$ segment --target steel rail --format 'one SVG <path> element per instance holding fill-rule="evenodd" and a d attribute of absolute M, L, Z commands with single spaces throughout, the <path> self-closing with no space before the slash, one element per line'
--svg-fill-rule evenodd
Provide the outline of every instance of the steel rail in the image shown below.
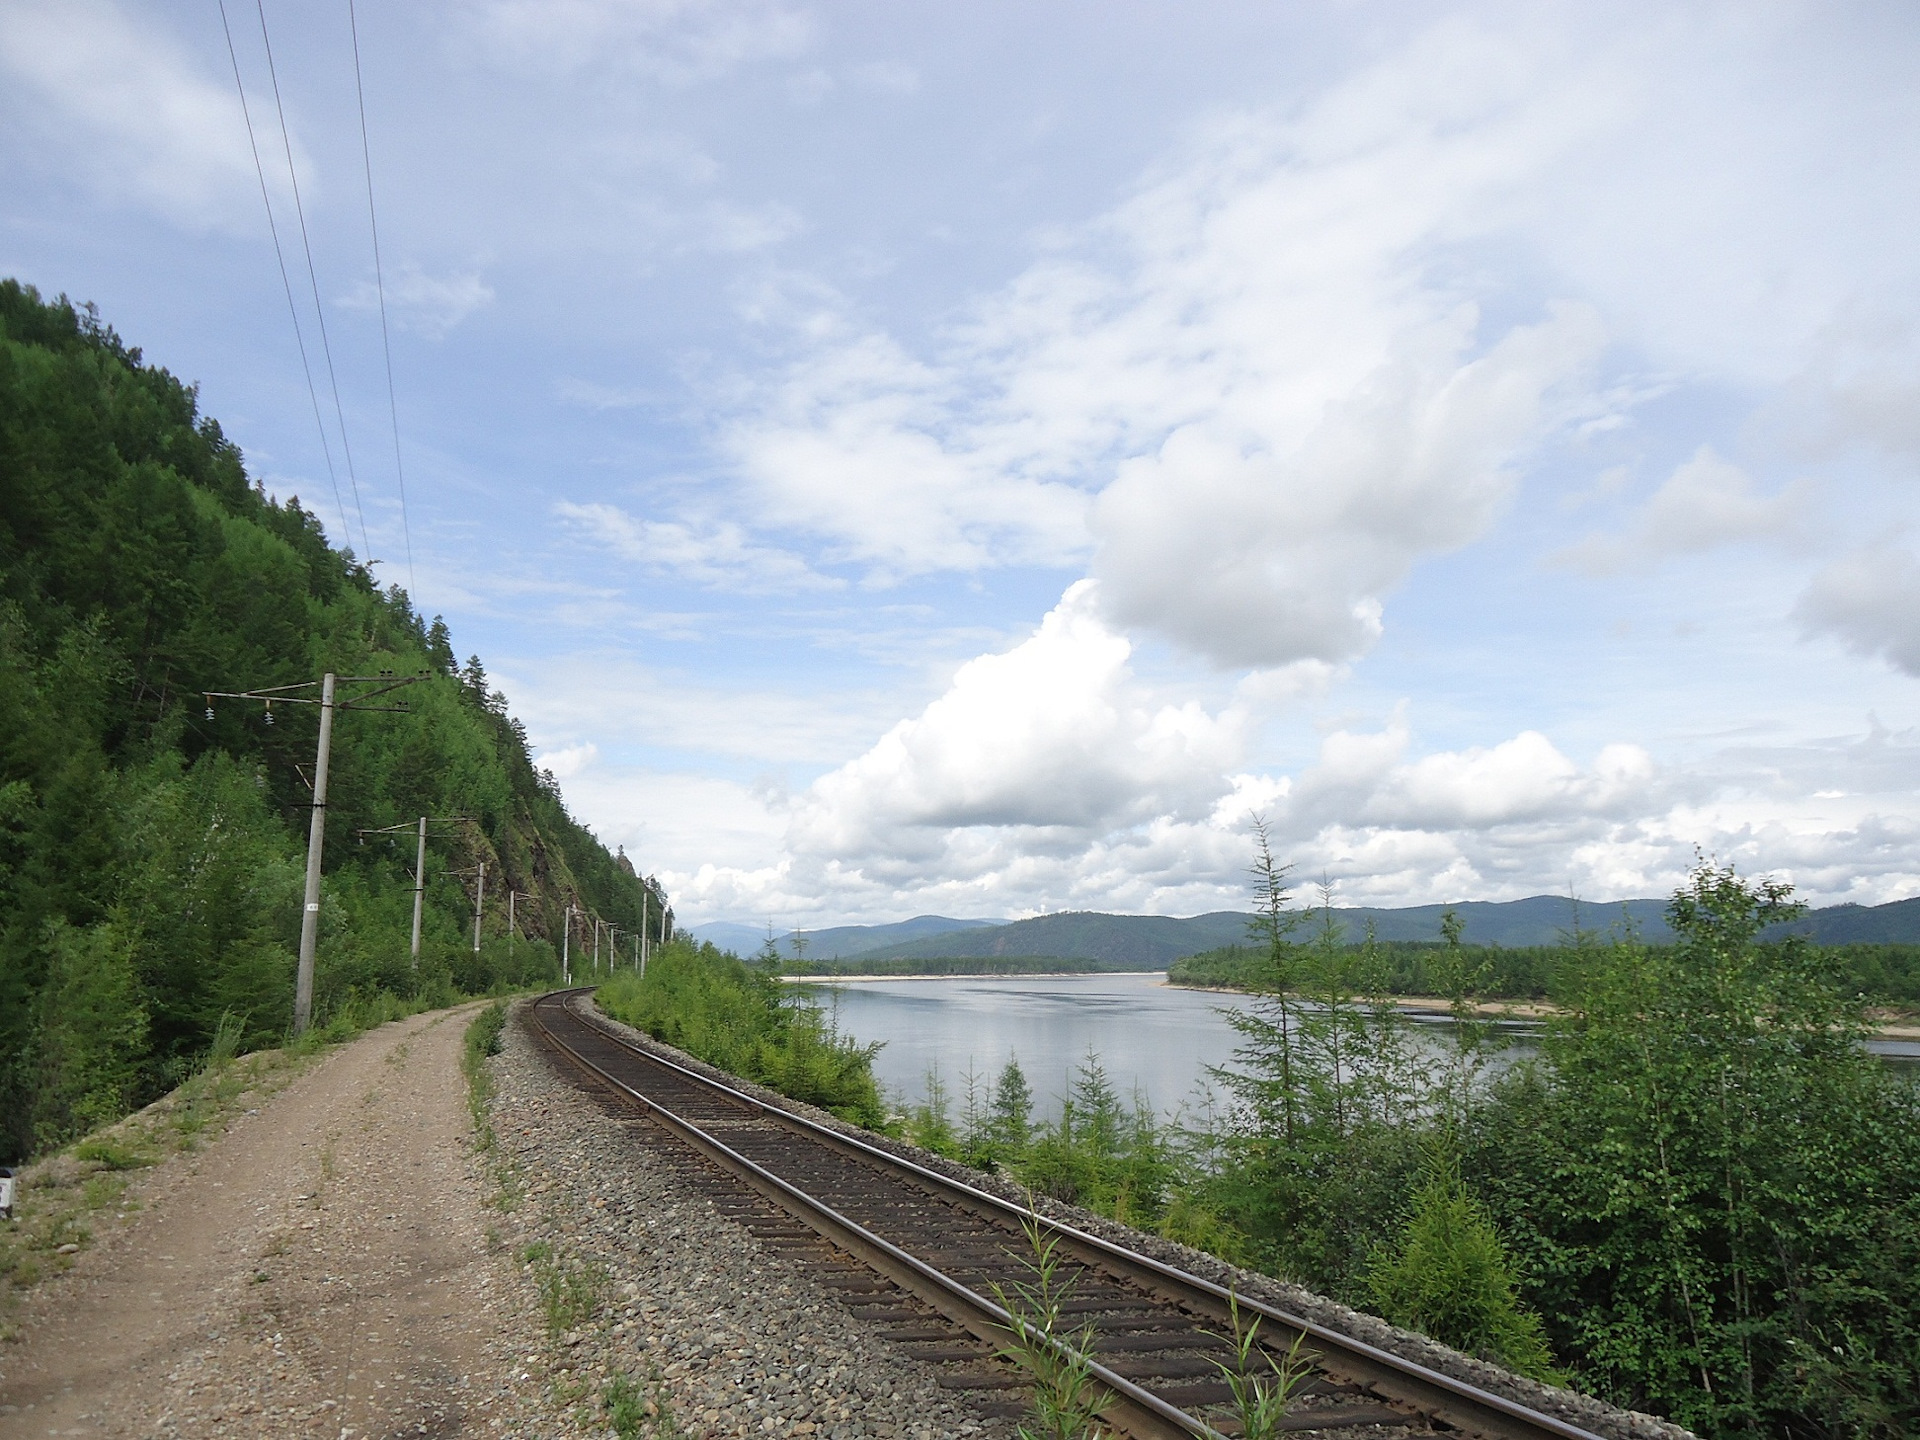
<path fill-rule="evenodd" d="M 577 1064 L 639 1104 L 692 1147 L 743 1178 L 777 1204 L 980 1339 L 1000 1348 L 1018 1331 L 1060 1353 L 1072 1353 L 1070 1347 L 1010 1314 L 1007 1310 L 771 1172 L 625 1082 L 579 1052 L 541 1020 L 547 1039 Z M 1226 1440 L 1218 1431 L 1086 1356 L 1087 1371 L 1112 1395 L 1126 1433 L 1147 1440 Z"/>
<path fill-rule="evenodd" d="M 1283 1345 L 1300 1336 L 1318 1348 L 1314 1365 L 1336 1378 L 1363 1386 L 1385 1400 L 1490 1440 L 1605 1440 L 1593 1432 L 1314 1321 L 1137 1252 L 1066 1223 L 1041 1215 L 1038 1223 L 1085 1263 L 1124 1274 L 1164 1299 L 1227 1322 L 1234 1306 L 1279 1330 Z M 1019 1205 L 731 1087 L 637 1045 L 598 1020 L 566 1007 L 566 1013 L 607 1041 L 653 1065 L 672 1072 L 782 1125 L 975 1207 L 982 1207 L 1021 1224 L 1036 1216 Z M 564 1044 L 541 1019 L 541 1028 L 559 1045 L 594 1072 L 663 1115 L 670 1113 Z M 530 1010 L 537 1016 L 546 1003 L 591 993 L 577 988 L 543 995 Z M 1203 1423 L 1175 1410 L 1190 1428 L 1174 1433 L 1200 1435 L 1214 1434 Z M 776 1177 L 768 1177 L 810 1206 L 817 1203 Z M 699 1130 L 674 1116 L 675 1129 Z M 761 1169 L 742 1156 L 738 1164 Z"/>

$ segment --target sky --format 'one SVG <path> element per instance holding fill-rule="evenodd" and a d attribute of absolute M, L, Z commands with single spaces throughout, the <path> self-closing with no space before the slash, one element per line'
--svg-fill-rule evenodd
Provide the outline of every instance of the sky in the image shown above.
<path fill-rule="evenodd" d="M 801 926 L 1077 910 L 1185 914 L 1242 905 L 1257 820 L 1298 879 L 1350 904 L 1667 894 L 1703 855 L 1827 904 L 1920 895 L 1920 13 L 1892 4 L 998 3 L 909 7 L 858 0 L 386 0 L 378 5 L 219 0 L 0 0 L 0 273 L 89 302 L 149 359 L 190 380 L 270 492 L 299 499 L 487 666 L 579 818 L 662 880 L 682 920 Z"/>

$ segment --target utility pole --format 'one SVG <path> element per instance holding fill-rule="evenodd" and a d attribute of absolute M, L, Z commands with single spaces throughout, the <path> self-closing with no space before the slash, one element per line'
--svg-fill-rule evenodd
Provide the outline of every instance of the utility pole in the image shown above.
<path fill-rule="evenodd" d="M 321 680 L 243 692 L 204 692 L 209 720 L 213 717 L 213 699 L 226 698 L 263 701 L 266 708 L 265 723 L 272 723 L 272 705 L 277 701 L 290 704 L 318 704 L 321 708 L 313 788 L 293 1022 L 294 1035 L 303 1035 L 310 1025 L 319 914 L 328 779 L 333 721 L 336 708 L 408 713 L 405 706 L 370 706 L 363 702 L 403 686 L 431 678 L 425 674 L 398 678 L 391 671 L 372 677 L 340 677 L 325 671 Z M 338 686 L 366 684 L 378 688 L 355 693 L 336 703 Z M 299 693 L 319 688 L 319 697 Z"/>
<path fill-rule="evenodd" d="M 424 873 L 428 817 L 423 815 L 419 818 L 416 862 L 415 889 L 412 913 L 410 947 L 411 967 L 417 971 L 420 953 L 424 896 Z"/>
<path fill-rule="evenodd" d="M 477 958 L 480 948 L 480 929 L 486 866 L 484 860 L 479 860 L 473 869 L 451 870 L 444 872 L 449 875 L 463 877 L 472 876 L 476 878 L 477 882 L 474 904 L 474 926 L 473 951 Z"/>
<path fill-rule="evenodd" d="M 563 983 L 571 985 L 570 954 L 571 920 L 575 908 L 569 901 L 566 907 L 563 928 Z"/>
<path fill-rule="evenodd" d="M 412 968 L 417 972 L 421 947 L 424 894 L 424 873 L 428 827 L 430 823 L 467 823 L 472 817 L 432 817 L 423 815 L 415 822 L 405 822 L 390 826 L 361 829 L 355 832 L 363 844 L 367 835 L 394 834 L 417 828 L 417 849 L 411 931 L 410 951 Z"/>
<path fill-rule="evenodd" d="M 530 894 L 514 891 L 509 887 L 508 897 L 509 908 L 508 959 L 512 960 L 515 935 L 515 903 L 518 898 L 525 898 L 530 899 L 535 898 Z"/>
<path fill-rule="evenodd" d="M 296 980 L 294 1034 L 303 1034 L 310 1024 L 319 914 L 319 903 L 324 841 L 326 799 L 337 680 L 332 671 L 323 674 L 315 774 L 304 885 L 304 901 Z"/>

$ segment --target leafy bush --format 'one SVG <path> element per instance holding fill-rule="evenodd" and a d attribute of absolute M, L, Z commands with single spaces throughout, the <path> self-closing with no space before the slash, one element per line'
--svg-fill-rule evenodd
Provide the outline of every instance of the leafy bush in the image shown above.
<path fill-rule="evenodd" d="M 1582 1380 L 1621 1402 L 1659 1410 L 1705 1434 L 1901 1436 L 1920 1431 L 1920 1095 L 1863 1048 L 1861 1001 L 1832 956 L 1791 935 L 1763 938 L 1800 914 L 1784 885 L 1746 881 L 1729 870 L 1703 864 L 1671 903 L 1672 947 L 1616 945 L 1595 952 L 1567 1016 L 1550 1027 L 1539 1066 L 1513 1076 L 1489 1097 L 1473 1162 L 1481 1187 L 1528 1271 L 1530 1298 Z"/>

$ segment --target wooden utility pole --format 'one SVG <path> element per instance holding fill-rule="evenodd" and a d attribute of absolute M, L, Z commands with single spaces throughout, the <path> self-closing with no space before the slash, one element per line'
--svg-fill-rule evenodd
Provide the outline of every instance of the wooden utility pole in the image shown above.
<path fill-rule="evenodd" d="M 244 692 L 204 692 L 209 720 L 213 715 L 213 699 L 228 698 L 262 701 L 266 708 L 265 723 L 272 723 L 272 706 L 276 701 L 289 704 L 317 704 L 321 708 L 310 819 L 300 943 L 292 1027 L 296 1036 L 304 1034 L 310 1024 L 317 939 L 331 741 L 335 708 L 408 713 L 405 706 L 374 706 L 363 703 L 376 696 L 432 677 L 426 674 L 398 678 L 391 671 L 374 677 L 339 677 L 327 671 L 320 680 Z M 340 685 L 372 685 L 378 688 L 356 692 L 335 704 Z M 300 693 L 318 687 L 319 697 Z"/>

